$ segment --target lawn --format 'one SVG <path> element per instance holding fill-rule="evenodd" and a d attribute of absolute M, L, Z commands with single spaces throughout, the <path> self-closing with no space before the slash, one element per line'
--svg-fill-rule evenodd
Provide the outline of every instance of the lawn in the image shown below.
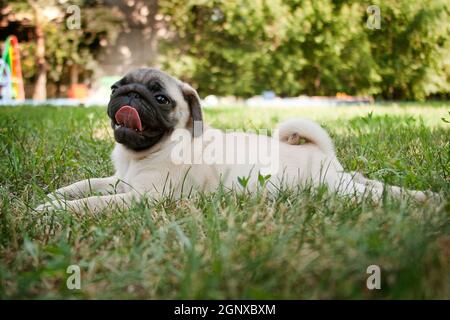
<path fill-rule="evenodd" d="M 413 189 L 430 189 L 441 194 L 443 201 L 418 204 L 408 200 L 394 200 L 388 197 L 378 206 L 365 199 L 355 203 L 322 190 L 283 190 L 272 199 L 262 194 L 240 194 L 222 189 L 210 194 L 192 194 L 190 198 L 150 200 L 135 204 L 130 211 L 107 210 L 101 214 L 77 216 L 69 212 L 35 213 L 32 208 L 45 201 L 45 195 L 57 188 L 84 178 L 106 176 L 114 173 L 109 158 L 113 143 L 105 108 L 51 107 L 0 107 L 0 298 L 78 298 L 213 299 L 228 298 L 241 299 L 392 298 L 397 299 L 450 298 L 449 271 L 450 247 L 449 203 L 450 185 L 450 104 L 377 105 L 356 107 L 268 109 L 228 107 L 205 110 L 206 121 L 219 128 L 272 128 L 278 121 L 293 116 L 306 116 L 316 120 L 329 130 L 335 142 L 338 155 L 347 170 L 357 170 L 372 178 Z M 381 290 L 366 289 L 367 267 L 374 264 L 381 268 Z M 81 268 L 81 290 L 68 290 L 66 267 L 76 264 Z"/>

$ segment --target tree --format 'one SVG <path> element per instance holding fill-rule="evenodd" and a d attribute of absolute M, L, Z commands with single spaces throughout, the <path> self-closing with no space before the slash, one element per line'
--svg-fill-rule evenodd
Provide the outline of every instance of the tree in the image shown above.
<path fill-rule="evenodd" d="M 22 47 L 25 78 L 35 80 L 35 98 L 42 98 L 46 80 L 59 85 L 92 79 L 97 68 L 97 59 L 104 57 L 113 67 L 111 72 L 120 75 L 130 68 L 144 65 L 159 66 L 198 88 L 201 94 L 233 95 L 247 97 L 272 89 L 280 96 L 313 95 L 334 95 L 340 92 L 356 95 L 369 95 L 390 99 L 423 99 L 431 95 L 448 95 L 450 91 L 450 41 L 450 21 L 445 0 L 428 0 L 424 2 L 413 2 L 406 0 L 374 1 L 381 11 L 381 29 L 370 30 L 366 26 L 368 5 L 359 1 L 325 0 L 212 0 L 136 0 L 132 1 L 96 0 L 73 0 L 69 2 L 58 0 L 13 0 L 6 4 L 22 12 L 34 12 L 35 39 Z M 65 24 L 67 5 L 77 4 L 82 10 L 81 30 L 69 30 Z M 127 55 L 119 54 L 123 48 Z"/>
<path fill-rule="evenodd" d="M 34 81 L 33 99 L 41 100 L 47 97 L 47 82 L 55 83 L 58 88 L 63 83 L 70 84 L 76 81 L 81 77 L 87 79 L 91 78 L 96 67 L 96 58 L 102 47 L 101 42 L 113 42 L 120 28 L 121 16 L 119 10 L 87 0 L 74 0 L 70 2 L 53 0 L 29 0 L 25 2 L 18 0 L 14 0 L 5 5 L 13 7 L 11 12 L 29 16 L 35 30 L 33 42 L 21 43 L 22 60 L 24 77 L 29 81 Z M 76 5 L 82 10 L 80 28 L 70 29 L 66 23 L 71 14 L 66 9 L 72 5 Z"/>
<path fill-rule="evenodd" d="M 191 0 L 185 1 L 175 0 L 160 3 L 161 9 L 170 31 L 160 44 L 165 54 L 160 58 L 163 67 L 178 76 L 193 83 L 203 94 L 234 95 L 246 97 L 271 89 L 281 96 L 310 95 L 334 95 L 339 92 L 368 95 L 391 99 L 422 99 L 431 94 L 450 92 L 449 29 L 448 9 L 444 0 L 429 0 L 424 3 L 401 0 L 380 1 L 378 5 L 381 10 L 381 30 L 371 30 L 366 27 L 368 5 L 355 1 L 325 0 L 279 0 L 269 1 L 259 0 L 213 1 Z"/>
<path fill-rule="evenodd" d="M 44 30 L 46 21 L 43 12 L 43 3 L 36 0 L 28 0 L 28 4 L 29 4 L 33 12 L 35 28 L 36 46 L 36 79 L 33 94 L 33 99 L 38 100 L 46 100 L 46 89 L 47 79 L 46 74 L 47 72 L 45 54 L 45 35 Z"/>
<path fill-rule="evenodd" d="M 439 0 L 417 2 L 405 0 L 386 0 L 378 2 L 381 12 L 381 30 L 368 31 L 372 56 L 375 60 L 382 80 L 379 84 L 382 97 L 390 99 L 423 99 L 430 94 L 450 92 L 450 63 L 449 59 L 450 45 L 449 39 L 450 29 L 450 20 L 448 14 L 448 2 Z"/>

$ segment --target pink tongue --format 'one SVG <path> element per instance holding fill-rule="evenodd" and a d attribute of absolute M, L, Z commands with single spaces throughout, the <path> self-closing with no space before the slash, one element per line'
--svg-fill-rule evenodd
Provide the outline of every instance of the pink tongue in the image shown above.
<path fill-rule="evenodd" d="M 122 125 L 122 123 L 125 127 L 137 130 L 142 131 L 142 126 L 140 118 L 138 113 L 137 110 L 130 106 L 126 105 L 124 106 L 123 106 L 116 112 L 115 117 L 117 123 Z"/>

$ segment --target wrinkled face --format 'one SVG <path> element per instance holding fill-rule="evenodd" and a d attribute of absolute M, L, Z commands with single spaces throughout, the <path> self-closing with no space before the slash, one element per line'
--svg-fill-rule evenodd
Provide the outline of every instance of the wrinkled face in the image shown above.
<path fill-rule="evenodd" d="M 194 121 L 202 121 L 199 98 L 195 90 L 188 85 L 159 70 L 151 68 L 142 68 L 129 73 L 111 87 L 112 91 L 110 101 L 108 105 L 108 113 L 114 133 L 115 140 L 129 149 L 136 151 L 141 151 L 152 147 L 176 128 L 186 127 L 190 129 Z"/>

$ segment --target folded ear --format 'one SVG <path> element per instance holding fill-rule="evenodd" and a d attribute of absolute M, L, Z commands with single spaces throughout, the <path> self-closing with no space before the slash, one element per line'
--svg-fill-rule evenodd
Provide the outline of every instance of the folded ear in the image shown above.
<path fill-rule="evenodd" d="M 190 110 L 191 119 L 193 136 L 196 137 L 200 136 L 203 132 L 203 118 L 200 101 L 200 98 L 196 90 L 186 83 L 182 83 L 182 91 L 184 98 L 188 105 Z"/>

